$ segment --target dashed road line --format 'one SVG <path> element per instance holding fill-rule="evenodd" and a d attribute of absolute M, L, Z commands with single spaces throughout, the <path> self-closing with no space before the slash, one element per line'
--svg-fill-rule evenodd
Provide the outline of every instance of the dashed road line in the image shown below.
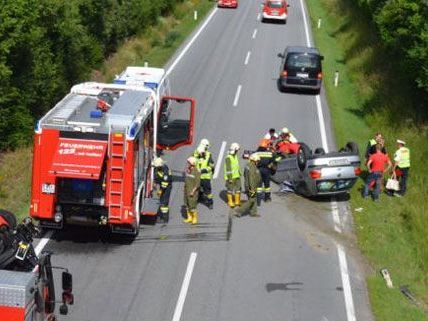
<path fill-rule="evenodd" d="M 334 200 L 331 202 L 332 212 L 333 218 L 335 231 L 339 233 L 342 233 L 341 223 L 340 221 L 338 204 L 337 204 L 336 200 Z"/>
<path fill-rule="evenodd" d="M 179 296 L 177 302 L 174 313 L 172 321 L 180 321 L 185 301 L 190 283 L 197 256 L 197 252 L 192 252 L 189 259 L 185 275 L 183 281 Z"/>
<path fill-rule="evenodd" d="M 234 100 L 233 105 L 235 108 L 238 104 L 239 100 L 242 87 L 242 85 L 239 85 L 237 88 L 237 89 Z"/>
<path fill-rule="evenodd" d="M 251 53 L 251 51 L 248 51 L 246 56 L 244 64 L 247 65 L 249 61 Z"/>
<path fill-rule="evenodd" d="M 252 38 L 255 39 L 257 34 L 257 30 L 256 28 L 253 32 Z"/>
<path fill-rule="evenodd" d="M 223 141 L 221 146 L 219 154 L 216 165 L 213 177 L 213 179 L 216 179 L 218 176 L 220 171 L 220 167 L 222 163 L 223 157 L 227 143 L 226 141 Z"/>
<path fill-rule="evenodd" d="M 261 17 L 261 15 L 259 12 L 257 16 L 257 21 L 259 21 Z"/>

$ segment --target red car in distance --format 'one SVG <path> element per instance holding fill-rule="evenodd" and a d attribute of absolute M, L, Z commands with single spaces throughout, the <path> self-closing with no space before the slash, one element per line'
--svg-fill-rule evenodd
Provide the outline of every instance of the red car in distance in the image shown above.
<path fill-rule="evenodd" d="M 238 6 L 238 0 L 218 0 L 218 2 L 217 6 L 223 8 L 237 8 Z"/>
<path fill-rule="evenodd" d="M 289 4 L 284 0 L 265 0 L 263 4 L 262 21 L 263 22 L 267 21 L 268 20 L 274 20 L 283 22 L 285 24 L 287 20 L 288 14 L 288 10 Z"/>

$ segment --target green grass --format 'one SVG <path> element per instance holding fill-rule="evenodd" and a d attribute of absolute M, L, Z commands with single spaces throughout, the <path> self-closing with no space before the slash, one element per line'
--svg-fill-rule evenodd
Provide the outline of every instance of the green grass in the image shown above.
<path fill-rule="evenodd" d="M 382 195 L 379 203 L 361 199 L 359 189 L 363 184 L 362 179 L 351 195 L 351 209 L 362 207 L 362 213 L 353 211 L 355 227 L 360 247 L 369 260 L 373 271 L 367 279 L 373 311 L 378 321 L 418 320 L 428 320 L 426 309 L 428 301 L 428 174 L 425 163 L 428 158 L 428 128 L 420 113 L 416 112 L 418 105 L 418 98 L 413 94 L 414 89 L 406 74 L 401 73 L 397 68 L 399 57 L 392 57 L 379 44 L 375 29 L 363 11 L 358 8 L 352 0 L 307 0 L 316 44 L 324 56 L 325 87 L 333 120 L 336 138 L 339 146 L 351 140 L 359 143 L 362 153 L 367 142 L 377 131 L 381 131 L 386 138 L 387 148 L 391 157 L 396 148 L 394 141 L 398 138 L 405 140 L 412 153 L 412 164 L 408 192 L 404 198 L 392 198 Z M 418 307 L 410 302 L 399 292 L 399 285 L 408 285 L 422 305 Z M 380 268 L 388 268 L 395 286 L 392 290 L 386 288 L 385 284 L 379 273 Z M 333 86 L 334 73 L 337 69 L 341 75 L 338 88 Z M 318 18 L 322 19 L 321 29 L 316 29 Z"/>
<path fill-rule="evenodd" d="M 160 17 L 157 24 L 148 29 L 144 34 L 139 35 L 123 44 L 119 50 L 107 60 L 99 70 L 94 70 L 91 77 L 93 81 L 110 82 L 114 76 L 130 65 L 143 65 L 146 60 L 150 66 L 162 67 L 200 22 L 213 6 L 213 2 L 209 0 L 185 0 L 175 8 L 173 14 L 167 17 Z M 0 208 L 9 210 L 16 214 L 20 220 L 28 214 L 30 199 L 32 148 L 27 147 L 12 152 L 0 153 Z M 194 10 L 198 10 L 198 20 L 194 21 L 193 14 Z"/>

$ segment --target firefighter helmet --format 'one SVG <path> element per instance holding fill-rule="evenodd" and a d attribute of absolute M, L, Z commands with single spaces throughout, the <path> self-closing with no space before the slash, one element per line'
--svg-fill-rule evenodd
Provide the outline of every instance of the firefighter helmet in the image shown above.
<path fill-rule="evenodd" d="M 230 146 L 229 150 L 231 151 L 235 151 L 235 152 L 239 150 L 240 149 L 240 145 L 237 143 L 232 143 Z"/>
<path fill-rule="evenodd" d="M 284 134 L 289 134 L 290 132 L 288 128 L 287 127 L 283 127 L 285 128 L 282 128 L 281 133 Z"/>
<path fill-rule="evenodd" d="M 158 157 L 156 157 L 152 162 L 152 166 L 155 167 L 162 167 L 164 164 L 164 162 L 162 158 Z"/>
<path fill-rule="evenodd" d="M 201 144 L 200 144 L 197 149 L 198 150 L 196 150 L 199 155 L 201 155 L 205 153 L 206 151 L 205 146 L 204 146 Z"/>
<path fill-rule="evenodd" d="M 204 146 L 206 149 L 210 147 L 210 144 L 208 139 L 204 138 L 203 138 L 200 143 L 200 146 Z"/>

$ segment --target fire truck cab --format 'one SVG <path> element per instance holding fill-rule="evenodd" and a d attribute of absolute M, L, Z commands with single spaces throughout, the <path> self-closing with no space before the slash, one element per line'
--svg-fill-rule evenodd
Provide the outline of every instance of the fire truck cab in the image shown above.
<path fill-rule="evenodd" d="M 152 182 L 151 162 L 157 150 L 173 150 L 192 143 L 195 112 L 195 100 L 189 97 L 161 96 L 151 88 L 135 84 L 107 84 L 90 82 L 75 85 L 67 95 L 37 123 L 34 140 L 32 190 L 30 209 L 30 215 L 39 221 L 41 226 L 60 229 L 66 224 L 89 225 L 109 225 L 113 232 L 134 235 L 138 234 L 140 222 L 140 215 L 157 215 L 156 202 L 151 202 Z"/>

